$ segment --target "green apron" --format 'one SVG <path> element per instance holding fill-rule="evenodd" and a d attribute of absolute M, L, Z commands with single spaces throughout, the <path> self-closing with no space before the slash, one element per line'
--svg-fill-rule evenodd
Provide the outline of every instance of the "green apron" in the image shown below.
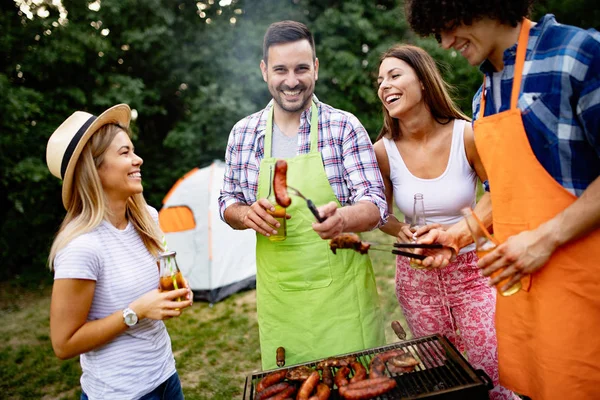
<path fill-rule="evenodd" d="M 286 366 L 344 353 L 357 351 L 386 344 L 374 274 L 369 256 L 360 254 L 351 250 L 341 250 L 335 255 L 330 251 L 328 241 L 320 238 L 312 228 L 312 224 L 315 220 L 304 200 L 293 196 L 291 205 L 286 210 L 293 217 L 287 221 L 287 237 L 285 241 L 272 242 L 261 234 L 257 234 L 257 309 L 263 370 L 276 368 L 276 348 L 282 345 L 286 351 Z M 313 101 L 311 110 L 310 153 L 288 158 L 287 183 L 298 190 L 319 205 L 334 201 L 339 204 L 327 178 L 318 147 L 318 110 Z M 270 185 L 270 171 L 276 161 L 271 155 L 273 108 L 271 108 L 267 122 L 264 143 L 265 156 L 260 165 L 258 191 L 258 198 L 268 197 Z"/>

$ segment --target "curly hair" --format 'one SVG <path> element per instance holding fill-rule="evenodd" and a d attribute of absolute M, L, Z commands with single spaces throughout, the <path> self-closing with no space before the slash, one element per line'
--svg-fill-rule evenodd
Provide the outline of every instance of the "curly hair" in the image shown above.
<path fill-rule="evenodd" d="M 486 17 L 514 27 L 525 17 L 529 15 L 534 0 L 489 0 L 485 1 L 479 0 L 406 0 L 405 5 L 406 17 L 412 29 L 421 36 L 435 35 L 438 39 L 441 32 L 451 30 L 463 24 L 470 25 L 479 19 Z"/>

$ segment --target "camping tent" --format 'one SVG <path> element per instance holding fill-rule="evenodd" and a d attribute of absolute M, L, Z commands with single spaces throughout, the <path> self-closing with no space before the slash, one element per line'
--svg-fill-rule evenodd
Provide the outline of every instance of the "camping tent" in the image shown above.
<path fill-rule="evenodd" d="M 224 162 L 216 161 L 209 166 L 201 169 L 196 168 L 187 173 L 175 183 L 163 200 L 163 206 L 159 213 L 159 221 L 166 238 L 169 249 L 177 252 L 176 257 L 179 267 L 194 293 L 194 298 L 215 303 L 240 290 L 254 288 L 256 283 L 255 244 L 255 232 L 251 230 L 235 231 L 220 219 L 218 205 L 218 198 L 224 172 Z"/>

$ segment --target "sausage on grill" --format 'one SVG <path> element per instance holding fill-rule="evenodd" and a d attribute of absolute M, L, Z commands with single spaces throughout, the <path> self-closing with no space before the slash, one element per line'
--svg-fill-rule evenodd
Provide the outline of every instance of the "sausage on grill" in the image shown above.
<path fill-rule="evenodd" d="M 319 383 L 317 387 L 317 389 L 316 394 L 309 398 L 308 400 L 328 400 L 330 396 L 331 392 L 330 388 L 326 385 L 323 383 Z"/>
<path fill-rule="evenodd" d="M 281 382 L 267 387 L 261 391 L 256 394 L 256 400 L 265 400 L 282 392 L 291 386 L 285 382 Z M 285 396 L 284 398 L 289 396 Z"/>
<path fill-rule="evenodd" d="M 287 192 L 287 162 L 281 159 L 276 161 L 275 168 L 275 172 L 273 178 L 273 189 L 276 201 L 281 207 L 288 207 L 291 203 L 291 199 Z"/>
<path fill-rule="evenodd" d="M 348 366 L 344 366 L 337 371 L 334 378 L 334 382 L 338 389 L 346 385 L 349 383 L 347 378 L 350 372 L 350 368 Z"/>
<path fill-rule="evenodd" d="M 296 390 L 297 389 L 293 386 L 289 386 L 289 387 L 285 389 L 281 392 L 273 396 L 266 399 L 264 400 L 285 400 L 291 398 Z"/>
<path fill-rule="evenodd" d="M 273 372 L 267 375 L 257 384 L 256 389 L 257 393 L 262 391 L 268 387 L 280 382 L 284 379 L 286 375 L 286 371 L 284 369 L 283 371 L 279 371 Z"/>
<path fill-rule="evenodd" d="M 323 367 L 322 370 L 322 382 L 326 385 L 331 389 L 333 386 L 334 381 L 333 380 L 333 375 L 332 371 L 330 367 Z"/>
<path fill-rule="evenodd" d="M 300 388 L 297 396 L 297 400 L 307 400 L 319 382 L 320 378 L 318 371 L 313 371 L 309 377 L 304 381 Z"/>
<path fill-rule="evenodd" d="M 358 382 L 363 380 L 367 378 L 367 370 L 360 362 L 356 361 L 351 363 L 351 366 L 354 371 L 354 375 L 353 376 L 350 380 L 349 382 L 352 383 Z"/>
<path fill-rule="evenodd" d="M 393 379 L 385 377 L 387 378 L 368 379 L 339 388 L 339 393 L 342 398 L 349 400 L 364 400 L 384 394 L 396 387 L 396 381 Z"/>

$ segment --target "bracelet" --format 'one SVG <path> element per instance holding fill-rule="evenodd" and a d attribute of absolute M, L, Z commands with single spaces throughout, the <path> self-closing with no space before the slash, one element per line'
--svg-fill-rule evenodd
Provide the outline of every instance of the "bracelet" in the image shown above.
<path fill-rule="evenodd" d="M 489 180 L 486 180 L 482 182 L 484 190 L 487 192 L 490 192 L 490 187 Z"/>

